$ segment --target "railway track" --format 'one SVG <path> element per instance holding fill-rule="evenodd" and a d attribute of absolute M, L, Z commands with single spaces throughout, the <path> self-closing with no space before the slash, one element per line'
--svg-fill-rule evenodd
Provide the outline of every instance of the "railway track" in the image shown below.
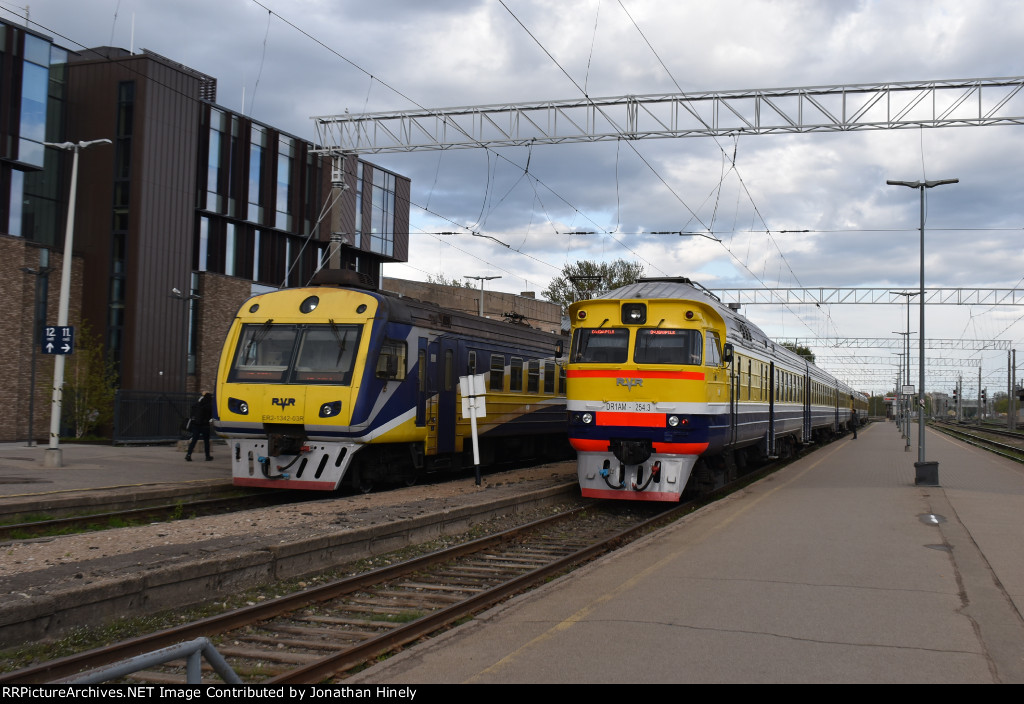
<path fill-rule="evenodd" d="M 304 683 L 329 681 L 375 658 L 447 627 L 514 594 L 519 593 L 629 541 L 695 508 L 695 503 L 677 505 L 665 513 L 663 506 L 613 504 L 581 508 L 446 550 L 207 619 L 0 676 L 0 682 L 36 682 L 73 681 L 77 673 L 199 637 L 209 637 L 243 681 L 251 683 Z M 160 684 L 185 682 L 185 661 L 134 674 L 130 681 Z"/>
<path fill-rule="evenodd" d="M 970 444 L 1020 462 L 1024 462 L 1024 435 L 1010 431 L 974 426 L 964 426 L 943 422 L 932 422 L 932 427 L 939 431 L 947 434 Z"/>

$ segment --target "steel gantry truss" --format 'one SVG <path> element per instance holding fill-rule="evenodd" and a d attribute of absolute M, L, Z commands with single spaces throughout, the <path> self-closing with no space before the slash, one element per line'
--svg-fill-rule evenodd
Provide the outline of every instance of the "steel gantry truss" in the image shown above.
<path fill-rule="evenodd" d="M 729 135 L 858 131 L 926 127 L 1024 125 L 1024 76 L 907 82 L 644 95 L 455 107 L 313 117 L 322 152 L 366 154 L 565 143 Z"/>
<path fill-rule="evenodd" d="M 725 303 L 736 303 L 742 305 L 775 304 L 897 304 L 906 305 L 904 294 L 891 288 L 812 287 L 802 288 L 723 288 L 711 290 Z M 925 304 L 930 305 L 1024 305 L 1024 289 L 1002 288 L 987 289 L 977 288 L 926 288 L 925 293 Z"/>
<path fill-rule="evenodd" d="M 832 338 L 797 338 L 777 341 L 778 344 L 791 345 L 798 347 L 837 348 L 852 348 L 903 349 L 905 342 L 900 338 L 849 338 L 836 337 Z M 969 351 L 1011 350 L 1012 340 L 983 340 L 927 338 L 925 348 L 930 349 L 964 350 Z M 918 340 L 912 339 L 910 343 L 911 349 L 918 349 Z"/>

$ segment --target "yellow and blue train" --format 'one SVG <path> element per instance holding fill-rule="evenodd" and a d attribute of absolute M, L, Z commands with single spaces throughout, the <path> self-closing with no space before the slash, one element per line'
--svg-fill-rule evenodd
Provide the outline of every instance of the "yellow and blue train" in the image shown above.
<path fill-rule="evenodd" d="M 472 465 L 470 421 L 461 414 L 459 376 L 487 373 L 487 416 L 477 422 L 482 464 L 503 460 L 565 456 L 571 452 L 566 437 L 565 376 L 553 355 L 561 336 L 518 324 L 496 321 L 381 292 L 331 284 L 260 294 L 243 303 L 225 341 L 218 373 L 216 430 L 231 447 L 233 483 L 245 486 L 335 491 L 345 483 L 366 492 L 377 482 L 414 482 L 421 473 Z"/>
<path fill-rule="evenodd" d="M 762 331 L 703 287 L 684 278 L 646 279 L 570 306 L 572 337 L 567 366 L 567 402 L 570 442 L 578 454 L 578 475 L 583 495 L 588 497 L 677 502 L 690 479 L 699 491 L 718 487 L 758 459 L 788 455 L 800 445 L 844 433 L 855 416 L 862 424 L 867 416 L 867 398 L 788 349 L 771 341 Z"/>

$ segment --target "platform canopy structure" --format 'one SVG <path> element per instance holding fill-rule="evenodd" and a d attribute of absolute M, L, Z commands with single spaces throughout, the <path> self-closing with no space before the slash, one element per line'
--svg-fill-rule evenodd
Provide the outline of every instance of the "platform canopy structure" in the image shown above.
<path fill-rule="evenodd" d="M 370 154 L 643 139 L 904 129 L 930 127 L 1024 125 L 1024 76 L 704 92 L 576 98 L 563 100 L 437 108 L 313 117 L 322 154 Z"/>

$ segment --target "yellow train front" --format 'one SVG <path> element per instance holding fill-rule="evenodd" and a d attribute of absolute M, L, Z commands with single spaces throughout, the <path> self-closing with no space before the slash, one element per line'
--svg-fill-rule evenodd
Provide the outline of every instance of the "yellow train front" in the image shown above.
<path fill-rule="evenodd" d="M 579 480 L 583 496 L 648 501 L 678 501 L 692 475 L 699 490 L 715 489 L 761 459 L 795 454 L 800 446 L 846 433 L 854 406 L 862 419 L 866 417 L 866 399 L 782 345 L 776 345 L 758 328 L 697 284 L 681 279 L 645 279 L 595 299 L 574 303 L 569 310 L 573 331 L 567 371 L 567 402 L 570 442 L 577 451 Z"/>
<path fill-rule="evenodd" d="M 568 381 L 567 402 L 570 442 L 577 451 L 579 480 L 584 497 L 674 501 L 678 500 L 700 455 L 724 443 L 723 420 L 729 410 L 727 371 L 722 359 L 722 344 L 725 338 L 724 322 L 712 307 L 699 301 L 649 297 L 639 298 L 627 293 L 625 298 L 595 299 L 574 303 L 570 309 L 573 332 L 567 374 Z"/>
<path fill-rule="evenodd" d="M 559 392 L 553 355 L 558 337 L 524 326 L 494 321 L 374 291 L 332 285 L 279 291 L 253 297 L 242 306 L 224 344 L 218 375 L 216 431 L 230 442 L 234 484 L 243 486 L 335 490 L 345 481 L 363 492 L 382 481 L 412 483 L 420 473 L 465 465 L 469 446 L 470 422 L 459 413 L 459 376 L 489 371 L 493 383 L 488 396 L 488 416 L 478 425 L 484 459 L 546 454 L 548 446 L 566 448 L 564 389 Z M 520 385 L 505 380 L 505 371 L 519 364 Z M 494 378 L 504 381 L 504 389 L 495 389 Z M 528 384 L 521 383 L 528 369 Z"/>

